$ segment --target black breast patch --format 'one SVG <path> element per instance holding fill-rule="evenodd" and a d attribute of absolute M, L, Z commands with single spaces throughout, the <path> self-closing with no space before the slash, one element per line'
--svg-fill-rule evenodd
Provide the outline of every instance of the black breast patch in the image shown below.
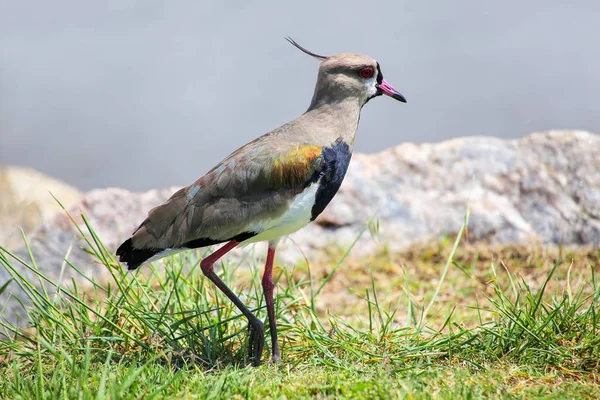
<path fill-rule="evenodd" d="M 322 153 L 323 161 L 322 167 L 316 172 L 311 181 L 319 181 L 319 186 L 316 193 L 315 202 L 311 211 L 311 221 L 315 219 L 323 211 L 333 198 L 341 185 L 348 168 L 352 153 L 349 145 L 340 138 L 338 138 L 331 147 L 323 147 Z"/>

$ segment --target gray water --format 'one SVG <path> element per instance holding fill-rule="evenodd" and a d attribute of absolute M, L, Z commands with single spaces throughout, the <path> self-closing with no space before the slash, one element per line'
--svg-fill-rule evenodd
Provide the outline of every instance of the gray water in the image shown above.
<path fill-rule="evenodd" d="M 94 2 L 70 1 L 0 1 L 0 164 L 29 165 L 84 189 L 116 185 L 137 190 L 190 183 L 235 148 L 301 114 L 310 103 L 318 63 L 295 49 L 283 39 L 287 34 L 317 53 L 363 52 L 379 60 L 387 80 L 409 99 L 407 105 L 382 97 L 371 102 L 364 108 L 355 150 L 371 153 L 404 141 L 427 142 L 469 135 L 490 135 L 508 138 L 520 137 L 533 131 L 555 128 L 580 128 L 600 132 L 600 4 L 599 0 L 565 1 L 552 0 L 504 1 L 463 0 L 454 2 L 426 1 L 392 1 L 384 3 L 361 1 L 236 2 L 109 0 Z"/>

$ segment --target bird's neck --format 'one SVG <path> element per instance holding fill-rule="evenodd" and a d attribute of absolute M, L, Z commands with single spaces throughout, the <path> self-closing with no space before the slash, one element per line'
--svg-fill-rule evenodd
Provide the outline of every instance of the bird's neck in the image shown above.
<path fill-rule="evenodd" d="M 321 101 L 315 97 L 307 111 L 303 116 L 309 120 L 318 127 L 319 137 L 315 137 L 315 141 L 322 145 L 326 145 L 340 138 L 352 147 L 356 133 L 361 111 L 362 105 L 359 99 L 351 97 L 344 98 L 338 101 Z"/>

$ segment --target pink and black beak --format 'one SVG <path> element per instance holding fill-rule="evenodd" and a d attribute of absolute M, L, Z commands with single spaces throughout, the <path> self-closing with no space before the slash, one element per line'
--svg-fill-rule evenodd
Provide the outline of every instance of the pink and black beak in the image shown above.
<path fill-rule="evenodd" d="M 377 64 L 378 73 L 376 86 L 378 91 L 378 96 L 383 94 L 393 98 L 404 103 L 407 102 L 404 96 L 396 90 L 388 83 L 383 78 L 379 64 Z"/>
<path fill-rule="evenodd" d="M 382 78 L 382 80 L 380 84 L 379 82 L 376 86 L 378 90 L 382 94 L 384 94 L 404 103 L 406 103 L 406 100 L 404 96 L 397 91 Z"/>

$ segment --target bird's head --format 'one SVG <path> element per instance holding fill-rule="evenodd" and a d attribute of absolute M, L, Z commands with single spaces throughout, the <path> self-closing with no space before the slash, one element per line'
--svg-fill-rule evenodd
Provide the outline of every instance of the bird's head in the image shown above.
<path fill-rule="evenodd" d="M 290 43 L 305 53 L 321 61 L 313 102 L 330 102 L 341 101 L 348 98 L 357 98 L 362 106 L 375 96 L 386 95 L 402 102 L 406 102 L 405 97 L 387 83 L 383 77 L 379 63 L 370 57 L 364 55 L 347 53 L 331 56 L 323 56 L 310 52 L 291 39 L 287 38 Z"/>

